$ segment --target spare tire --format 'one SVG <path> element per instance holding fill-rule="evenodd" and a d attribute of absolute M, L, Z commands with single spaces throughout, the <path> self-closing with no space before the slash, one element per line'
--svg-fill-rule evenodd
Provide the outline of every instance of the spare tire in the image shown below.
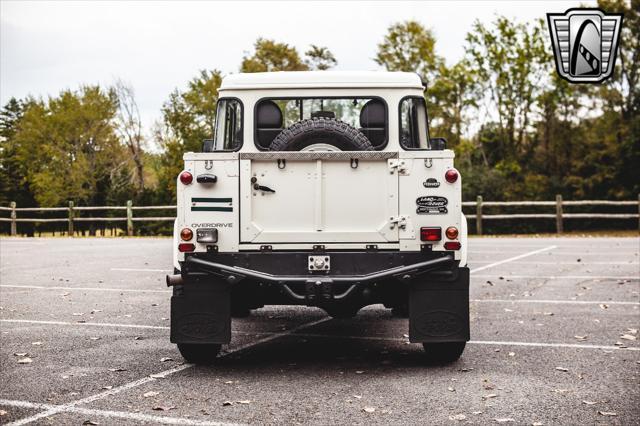
<path fill-rule="evenodd" d="M 269 146 L 269 151 L 299 151 L 311 148 L 315 144 L 320 149 L 329 145 L 343 151 L 373 151 L 374 147 L 365 135 L 353 126 L 339 120 L 326 118 L 315 118 L 311 119 L 306 119 L 296 123 L 280 132 Z"/>

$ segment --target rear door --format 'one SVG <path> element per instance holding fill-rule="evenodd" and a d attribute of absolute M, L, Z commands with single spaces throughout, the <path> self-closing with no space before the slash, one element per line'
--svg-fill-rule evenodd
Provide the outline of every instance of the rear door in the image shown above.
<path fill-rule="evenodd" d="M 394 222 L 398 214 L 398 174 L 395 166 L 397 153 L 381 152 L 259 152 L 240 154 L 240 243 L 386 243 L 399 241 L 398 227 Z"/>

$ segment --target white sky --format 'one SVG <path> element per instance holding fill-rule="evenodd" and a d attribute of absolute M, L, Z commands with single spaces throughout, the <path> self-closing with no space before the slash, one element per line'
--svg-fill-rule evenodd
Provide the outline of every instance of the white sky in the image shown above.
<path fill-rule="evenodd" d="M 219 69 L 226 73 L 237 72 L 244 52 L 249 52 L 258 36 L 292 44 L 302 53 L 312 43 L 328 47 L 338 59 L 338 70 L 378 70 L 372 58 L 389 25 L 399 21 L 414 19 L 431 28 L 437 37 L 437 52 L 451 64 L 463 56 L 464 38 L 475 19 L 489 23 L 497 13 L 523 22 L 543 18 L 547 12 L 563 12 L 568 8 L 596 2 L 582 1 L 530 1 L 388 2 L 154 2 L 150 1 L 92 2 L 34 2 L 1 0 L 0 5 L 0 102 L 4 105 L 10 97 L 55 95 L 61 90 L 96 83 L 109 85 L 118 77 L 134 87 L 143 119 L 147 126 L 160 117 L 160 107 L 173 89 L 186 87 L 186 83 L 202 69 Z"/>

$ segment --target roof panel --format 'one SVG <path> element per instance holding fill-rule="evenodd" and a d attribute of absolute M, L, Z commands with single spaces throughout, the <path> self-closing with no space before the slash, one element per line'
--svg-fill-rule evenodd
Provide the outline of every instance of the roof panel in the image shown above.
<path fill-rule="evenodd" d="M 356 87 L 360 88 L 375 87 L 422 88 L 421 78 L 415 73 L 401 72 L 366 71 L 359 72 L 349 71 L 297 71 L 292 72 L 241 73 L 229 75 L 223 78 L 220 90 L 266 89 L 279 88 L 341 88 Z"/>

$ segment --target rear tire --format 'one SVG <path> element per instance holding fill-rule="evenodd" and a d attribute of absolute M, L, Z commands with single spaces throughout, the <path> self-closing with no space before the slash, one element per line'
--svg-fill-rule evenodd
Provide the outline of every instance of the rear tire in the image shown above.
<path fill-rule="evenodd" d="M 440 364 L 445 364 L 453 362 L 459 359 L 465 348 L 467 342 L 447 342 L 443 343 L 423 343 L 426 358 L 429 363 Z"/>
<path fill-rule="evenodd" d="M 187 362 L 191 363 L 204 365 L 213 363 L 221 348 L 221 344 L 177 344 L 180 353 Z"/>

